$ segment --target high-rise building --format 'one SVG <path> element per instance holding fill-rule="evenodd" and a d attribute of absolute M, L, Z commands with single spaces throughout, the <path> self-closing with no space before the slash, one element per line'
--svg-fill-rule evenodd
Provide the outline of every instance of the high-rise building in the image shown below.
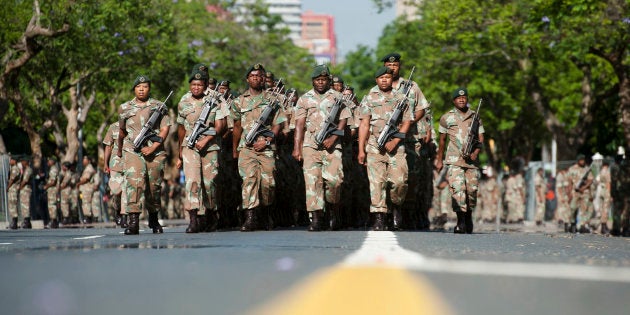
<path fill-rule="evenodd" d="M 336 38 L 334 26 L 334 18 L 332 15 L 324 14 L 316 14 L 311 11 L 307 11 L 302 14 L 302 34 L 301 41 L 297 42 L 296 44 L 309 50 L 310 53 L 314 55 L 318 64 L 324 64 L 326 63 L 335 64 L 336 62 L 337 53 Z"/>
<path fill-rule="evenodd" d="M 268 6 L 268 12 L 273 15 L 279 15 L 282 21 L 278 26 L 288 28 L 290 32 L 288 37 L 294 42 L 295 42 L 301 39 L 302 24 L 301 20 L 302 6 L 302 0 L 263 0 L 263 3 Z M 236 22 L 242 21 L 242 17 L 246 14 L 245 4 L 252 4 L 256 2 L 256 0 L 237 0 L 235 4 Z"/>

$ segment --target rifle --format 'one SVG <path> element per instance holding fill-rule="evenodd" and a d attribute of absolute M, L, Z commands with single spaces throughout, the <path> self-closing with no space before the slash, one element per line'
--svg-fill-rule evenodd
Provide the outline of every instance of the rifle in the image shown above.
<path fill-rule="evenodd" d="M 393 138 L 398 138 L 403 139 L 407 136 L 403 133 L 400 133 L 397 127 L 398 122 L 401 117 L 404 110 L 407 105 L 407 99 L 411 90 L 412 82 L 411 80 L 416 67 L 414 66 L 409 76 L 408 80 L 402 83 L 403 84 L 402 89 L 403 89 L 404 97 L 401 101 L 399 101 L 395 109 L 387 123 L 384 128 L 379 135 L 377 141 L 378 149 L 382 151 L 385 149 L 385 144 Z"/>
<path fill-rule="evenodd" d="M 144 125 L 140 132 L 133 142 L 134 152 L 140 152 L 141 148 L 145 146 L 147 141 L 149 140 L 161 142 L 163 139 L 156 134 L 153 130 L 158 122 L 163 116 L 167 114 L 167 108 L 165 104 L 173 93 L 173 91 L 171 91 L 165 100 L 154 110 L 153 110 L 149 119 Z"/>
<path fill-rule="evenodd" d="M 254 142 L 258 136 L 272 137 L 276 136 L 271 131 L 265 128 L 265 124 L 268 119 L 275 111 L 279 106 L 278 102 L 279 94 L 283 88 L 282 87 L 278 88 L 279 84 L 278 83 L 271 93 L 274 97 L 270 97 L 268 101 L 268 105 L 264 108 L 261 114 L 247 134 L 245 139 L 246 145 L 251 146 Z M 282 78 L 278 81 L 281 82 Z"/>
<path fill-rule="evenodd" d="M 449 166 L 447 165 L 443 167 L 438 176 L 437 184 L 439 187 L 439 184 L 446 180 L 446 176 L 448 171 Z"/>
<path fill-rule="evenodd" d="M 468 159 L 472 153 L 479 143 L 478 136 L 480 121 L 479 115 L 480 113 L 480 108 L 482 103 L 482 99 L 480 99 L 479 104 L 475 113 L 473 117 L 473 120 L 470 126 L 469 126 L 465 144 L 462 147 L 461 155 L 466 159 Z"/>
<path fill-rule="evenodd" d="M 206 122 L 210 113 L 218 104 L 217 100 L 218 96 L 214 95 L 205 99 L 202 112 L 196 122 L 191 133 L 187 139 L 187 146 L 189 149 L 193 149 L 198 140 L 201 135 L 208 136 L 216 136 L 216 130 L 212 127 L 206 126 Z M 214 91 L 217 92 L 218 90 L 218 84 Z"/>
<path fill-rule="evenodd" d="M 323 122 L 319 132 L 316 134 L 315 139 L 316 144 L 321 148 L 325 139 L 332 135 L 336 135 L 342 137 L 344 136 L 344 130 L 337 129 L 338 126 L 335 122 L 341 110 L 341 104 L 353 98 L 354 94 L 350 95 L 344 95 L 336 100 L 327 117 L 325 121 Z"/>
<path fill-rule="evenodd" d="M 574 189 L 576 192 L 580 190 L 585 184 L 589 174 L 591 173 L 593 167 L 593 163 L 592 162 L 589 168 L 583 175 L 576 185 L 575 185 Z"/>

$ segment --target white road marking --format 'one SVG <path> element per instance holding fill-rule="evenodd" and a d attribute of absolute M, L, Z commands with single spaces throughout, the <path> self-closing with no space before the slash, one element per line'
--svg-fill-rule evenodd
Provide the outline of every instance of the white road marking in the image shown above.
<path fill-rule="evenodd" d="M 441 273 L 450 273 L 470 275 L 482 275 L 516 277 L 575 280 L 586 281 L 602 281 L 630 283 L 630 268 L 580 265 L 576 264 L 548 263 L 507 262 L 464 260 L 456 260 L 429 258 L 418 253 L 404 249 L 398 243 L 396 236 L 393 232 L 385 231 L 379 232 L 369 231 L 360 249 L 349 255 L 341 264 L 345 266 L 373 266 L 396 267 L 419 271 Z"/>
<path fill-rule="evenodd" d="M 0 243 L 0 245 L 11 245 L 14 243 Z"/>
<path fill-rule="evenodd" d="M 94 235 L 90 236 L 82 237 L 73 238 L 76 240 L 81 240 L 94 239 L 103 237 L 106 235 Z"/>

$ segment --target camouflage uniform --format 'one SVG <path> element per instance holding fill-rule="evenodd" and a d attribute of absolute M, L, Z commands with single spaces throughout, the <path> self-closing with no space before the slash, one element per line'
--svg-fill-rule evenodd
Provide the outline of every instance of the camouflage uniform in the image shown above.
<path fill-rule="evenodd" d="M 275 182 L 274 178 L 275 166 L 275 161 L 274 152 L 277 146 L 272 142 L 264 151 L 256 152 L 252 147 L 246 146 L 245 141 L 246 135 L 254 125 L 256 121 L 273 96 L 270 92 L 264 91 L 258 95 L 251 95 L 249 89 L 232 102 L 231 115 L 234 121 L 240 120 L 243 130 L 237 149 L 240 153 L 238 163 L 239 173 L 243 181 L 242 188 L 242 209 L 254 209 L 260 206 L 269 206 L 274 202 L 275 194 Z M 269 117 L 266 123 L 266 127 L 270 128 L 274 125 L 281 124 L 287 120 L 282 111 L 276 110 L 273 116 Z"/>
<path fill-rule="evenodd" d="M 108 167 L 110 168 L 108 184 L 112 198 L 109 206 L 114 214 L 120 214 L 122 208 L 125 204 L 126 194 L 122 194 L 122 187 L 124 187 L 123 162 L 121 158 L 117 156 L 119 131 L 120 131 L 119 122 L 115 122 L 109 126 L 103 141 L 103 144 L 111 147 L 112 154 L 110 158 Z"/>
<path fill-rule="evenodd" d="M 182 141 L 182 158 L 185 177 L 185 187 L 186 195 L 184 201 L 184 210 L 198 210 L 198 215 L 205 215 L 207 211 L 216 211 L 216 191 L 217 189 L 215 179 L 218 173 L 219 167 L 218 151 L 220 150 L 220 136 L 216 136 L 208 143 L 206 148 L 201 152 L 195 148 L 191 149 L 187 147 L 187 141 L 193 129 L 196 122 L 203 111 L 205 98 L 197 100 L 191 94 L 189 97 L 181 100 L 178 106 L 178 110 L 177 123 L 184 126 L 186 132 L 184 141 Z M 225 111 L 218 105 L 211 110 L 206 122 L 209 127 L 214 126 L 214 121 L 223 119 L 227 116 Z"/>
<path fill-rule="evenodd" d="M 67 168 L 61 172 L 60 191 L 60 205 L 62 216 L 64 219 L 65 223 L 70 223 L 66 220 L 70 217 L 72 205 L 72 194 L 73 176 L 73 172 Z"/>
<path fill-rule="evenodd" d="M 57 204 L 59 191 L 59 187 L 60 171 L 56 162 L 49 168 L 47 184 L 51 186 L 46 190 L 47 198 L 47 202 L 49 217 L 52 221 L 58 219 L 58 209 Z"/>
<path fill-rule="evenodd" d="M 24 185 L 19 191 L 20 212 L 23 218 L 30 218 L 30 202 L 32 191 L 31 184 L 30 182 L 33 175 L 33 169 L 29 166 L 25 166 L 23 169 L 21 178 L 20 185 Z"/>
<path fill-rule="evenodd" d="M 342 163 L 341 141 L 337 141 L 333 150 L 325 150 L 317 145 L 315 138 L 336 101 L 343 96 L 332 88 L 320 96 L 313 88 L 298 99 L 296 107 L 295 120 L 306 119 L 305 125 L 303 146 L 304 170 L 304 178 L 306 185 L 306 210 L 310 212 L 324 209 L 325 203 L 339 204 L 341 195 L 341 185 L 344 180 L 344 175 Z M 346 103 L 340 109 L 337 120 L 351 119 L 351 115 Z"/>
<path fill-rule="evenodd" d="M 88 185 L 92 187 L 92 196 L 91 198 L 92 202 L 91 206 L 92 210 L 92 215 L 97 221 L 99 217 L 102 217 L 101 204 L 101 197 L 100 186 L 102 179 L 101 171 L 97 168 L 93 177 L 92 184 Z"/>
<path fill-rule="evenodd" d="M 569 197 L 567 191 L 569 187 L 568 179 L 566 175 L 566 170 L 560 170 L 556 176 L 556 190 L 555 188 L 557 204 L 556 210 L 555 219 L 558 223 L 569 223 L 570 221 L 569 215 L 570 213 Z"/>
<path fill-rule="evenodd" d="M 545 197 L 547 189 L 546 181 L 543 174 L 537 172 L 534 178 L 534 182 L 536 202 L 535 221 L 540 222 L 544 221 L 545 217 Z"/>
<path fill-rule="evenodd" d="M 506 219 L 508 223 L 513 223 L 520 222 L 524 220 L 525 205 L 524 195 L 525 197 L 525 189 L 523 177 L 519 172 L 515 174 L 511 174 L 507 181 L 506 185 L 505 200 L 506 201 L 508 210 L 507 219 Z"/>
<path fill-rule="evenodd" d="M 500 193 L 496 178 L 490 177 L 485 180 L 481 182 L 479 189 L 479 206 L 481 210 L 481 220 L 488 223 L 496 221 L 497 209 L 498 211 L 499 193 Z"/>
<path fill-rule="evenodd" d="M 148 98 L 146 105 L 138 106 L 135 99 L 121 105 L 121 110 L 120 119 L 125 120 L 126 134 L 123 144 L 123 157 L 125 181 L 125 189 L 127 205 L 126 210 L 127 214 L 142 213 L 143 207 L 150 213 L 159 212 L 161 200 L 161 188 L 163 177 L 163 173 L 166 156 L 163 145 L 161 145 L 150 155 L 145 157 L 139 152 L 134 152 L 133 142 L 150 116 L 153 110 L 156 110 L 161 104 L 161 102 L 152 98 Z M 171 121 L 169 115 L 164 115 L 158 123 L 154 131 L 159 135 L 160 129 L 171 125 Z M 150 139 L 148 145 L 152 145 Z"/>
<path fill-rule="evenodd" d="M 469 212 L 473 212 L 477 203 L 477 197 L 480 173 L 477 163 L 471 163 L 462 158 L 460 153 L 467 137 L 467 131 L 473 119 L 474 111 L 469 109 L 466 113 L 462 113 L 457 109 L 452 109 L 440 118 L 439 127 L 439 134 L 448 134 L 449 140 L 444 163 L 450 167 L 447 173 L 447 178 L 449 183 L 449 187 L 453 200 L 453 207 L 454 211 Z M 479 134 L 484 134 L 484 129 L 480 121 L 479 128 Z"/>
<path fill-rule="evenodd" d="M 608 220 L 608 213 L 611 207 L 612 200 L 611 193 L 611 178 L 610 167 L 606 166 L 601 169 L 597 179 L 598 186 L 597 188 L 598 194 L 596 194 L 599 199 L 600 224 L 607 224 Z"/>
<path fill-rule="evenodd" d="M 21 180 L 21 173 L 19 168 L 17 164 L 11 165 L 10 170 L 9 178 L 8 195 L 7 197 L 8 201 L 8 206 L 9 214 L 10 218 L 18 218 L 18 213 L 19 191 L 19 187 Z"/>
<path fill-rule="evenodd" d="M 93 213 L 92 204 L 94 177 L 96 172 L 93 166 L 89 163 L 83 170 L 80 181 L 87 181 L 79 186 L 79 190 L 81 194 L 81 203 L 82 211 L 84 218 L 92 217 Z"/>
<path fill-rule="evenodd" d="M 587 227 L 593 214 L 593 209 L 591 191 L 590 187 L 586 188 L 583 192 L 576 191 L 575 188 L 584 174 L 588 171 L 587 180 L 592 182 L 593 178 L 593 175 L 588 166 L 581 167 L 576 163 L 568 169 L 567 175 L 569 182 L 569 188 L 572 190 L 570 200 L 570 217 L 571 223 L 575 223 L 579 222 L 579 225 Z"/>
<path fill-rule="evenodd" d="M 408 168 L 404 144 L 399 145 L 392 153 L 382 152 L 378 149 L 377 139 L 392 115 L 397 104 L 404 99 L 404 95 L 398 92 L 384 93 L 375 85 L 362 101 L 359 116 L 359 120 L 369 119 L 370 130 L 366 145 L 367 159 L 367 170 L 371 195 L 370 213 L 388 213 L 387 194 L 389 186 L 389 196 L 392 204 L 400 207 L 404 202 L 408 187 Z M 400 126 L 404 122 L 411 121 L 413 117 L 410 109 L 407 105 L 401 117 Z"/>

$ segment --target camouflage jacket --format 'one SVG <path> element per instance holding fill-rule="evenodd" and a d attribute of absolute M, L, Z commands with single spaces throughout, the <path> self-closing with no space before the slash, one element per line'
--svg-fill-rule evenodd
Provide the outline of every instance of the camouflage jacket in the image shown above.
<path fill-rule="evenodd" d="M 134 97 L 134 99 L 121 105 L 121 110 L 120 119 L 126 121 L 126 136 L 123 143 L 123 150 L 127 152 L 134 153 L 133 142 L 141 131 L 144 125 L 149 119 L 153 111 L 161 105 L 161 102 L 150 97 L 145 106 L 138 106 Z M 154 130 L 155 134 L 159 134 L 161 129 L 167 126 L 171 126 L 171 120 L 168 115 L 164 115 L 159 122 Z M 165 154 L 164 148 L 161 144 L 154 153 L 155 156 Z M 152 145 L 152 143 L 149 139 L 148 146 Z"/>
<path fill-rule="evenodd" d="M 187 146 L 186 142 L 192 131 L 196 122 L 203 111 L 204 103 L 208 97 L 208 96 L 198 100 L 196 99 L 190 94 L 187 98 L 183 98 L 178 105 L 178 113 L 176 123 L 184 126 L 186 132 L 184 141 L 182 141 L 182 146 Z M 221 105 L 224 101 L 217 95 L 219 98 L 219 103 L 211 110 L 205 123 L 209 127 L 213 127 L 216 120 L 224 119 L 227 115 Z M 207 146 L 207 151 L 216 151 L 220 149 L 220 136 L 216 136 Z"/>
<path fill-rule="evenodd" d="M 473 120 L 474 111 L 469 109 L 465 114 L 456 109 L 452 109 L 440 118 L 439 127 L 439 133 L 448 135 L 449 140 L 445 157 L 445 164 L 458 166 L 466 168 L 478 168 L 478 159 L 476 164 L 471 164 L 462 158 L 461 153 L 462 148 L 466 140 L 469 127 Z M 483 134 L 485 132 L 482 124 L 480 120 L 479 129 L 479 134 Z"/>
<path fill-rule="evenodd" d="M 317 133 L 319 133 L 331 110 L 336 101 L 342 97 L 342 94 L 332 89 L 330 89 L 320 96 L 313 88 L 298 99 L 295 109 L 295 120 L 306 118 L 303 147 L 319 148 L 315 140 Z M 346 119 L 348 124 L 352 124 L 352 117 L 348 107 L 350 102 L 342 103 L 336 122 Z M 340 137 L 334 147 L 340 150 L 341 146 Z"/>

